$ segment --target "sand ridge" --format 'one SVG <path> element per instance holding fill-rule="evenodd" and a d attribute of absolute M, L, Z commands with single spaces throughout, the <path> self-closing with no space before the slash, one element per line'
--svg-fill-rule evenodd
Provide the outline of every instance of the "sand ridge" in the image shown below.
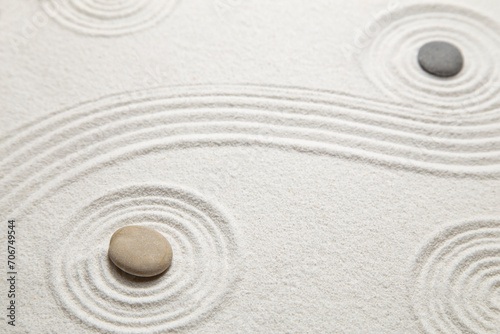
<path fill-rule="evenodd" d="M 130 91 L 108 89 L 93 99 L 81 94 L 82 102 L 54 113 L 47 107 L 29 122 L 0 137 L 0 210 L 19 223 L 21 266 L 29 279 L 19 281 L 19 309 L 28 313 L 50 300 L 37 322 L 19 318 L 22 331 L 67 330 L 127 333 L 174 332 L 289 332 L 402 333 L 490 333 L 499 328 L 499 316 L 498 181 L 500 177 L 500 114 L 499 23 L 473 9 L 455 4 L 399 4 L 369 25 L 378 28 L 359 51 L 357 73 L 331 72 L 330 83 L 352 79 L 358 89 L 348 93 L 322 82 L 316 88 L 276 82 L 265 76 L 257 83 L 218 82 L 208 75 L 185 74 L 196 85 L 143 81 L 147 84 Z M 89 46 L 138 42 L 135 33 L 157 25 L 157 37 L 165 33 L 160 25 L 180 2 L 185 15 L 199 4 L 180 1 L 71 1 L 43 0 L 38 11 L 52 18 L 61 34 Z M 171 269 L 156 279 L 138 279 L 117 270 L 106 257 L 109 238 L 116 229 L 131 224 L 153 227 L 169 238 L 175 255 Z M 224 31 L 239 24 L 262 38 L 265 48 L 284 35 L 269 31 L 259 35 L 268 17 L 249 2 L 215 0 L 203 8 L 221 19 L 210 18 L 202 24 L 219 24 Z M 464 51 L 464 68 L 456 77 L 445 80 L 430 77 L 417 66 L 418 47 L 434 39 L 448 40 Z M 180 55 L 200 54 L 198 61 L 217 66 L 230 65 L 199 53 L 200 31 L 194 29 L 186 35 L 194 37 L 168 46 Z M 315 15 L 329 15 L 330 31 L 318 31 L 327 45 L 336 25 L 328 11 L 318 2 Z M 285 20 L 295 7 L 284 3 L 269 5 Z M 219 44 L 207 39 L 209 51 L 231 53 L 232 43 Z M 324 65 L 313 57 L 296 64 L 298 72 Z M 257 66 L 247 58 L 244 70 L 259 73 Z M 330 43 L 331 59 L 340 53 L 335 43 Z M 135 79 L 148 79 L 142 72 Z M 181 71 L 194 64 L 187 61 Z"/>
<path fill-rule="evenodd" d="M 151 185 L 143 184 L 120 189 L 115 189 L 108 194 L 88 204 L 73 216 L 64 228 L 69 232 L 51 258 L 47 259 L 47 265 L 50 270 L 51 291 L 61 307 L 88 324 L 101 330 L 125 333 L 148 333 L 159 331 L 163 332 L 192 325 L 211 314 L 223 301 L 225 296 L 232 290 L 239 272 L 237 265 L 239 260 L 237 234 L 230 218 L 221 207 L 194 191 L 175 186 L 155 184 Z M 107 255 L 109 236 L 118 228 L 131 224 L 152 228 L 166 236 L 170 242 L 175 256 L 168 272 L 153 278 L 135 278 L 122 272 L 109 262 Z M 89 243 L 95 244 L 92 248 L 88 248 Z"/>
<path fill-rule="evenodd" d="M 152 26 L 165 19 L 175 7 L 177 0 L 124 1 L 114 2 L 71 0 L 72 1 L 44 0 L 41 3 L 42 7 L 47 14 L 62 25 L 75 31 L 89 35 L 108 36 L 113 36 L 129 34 Z"/>

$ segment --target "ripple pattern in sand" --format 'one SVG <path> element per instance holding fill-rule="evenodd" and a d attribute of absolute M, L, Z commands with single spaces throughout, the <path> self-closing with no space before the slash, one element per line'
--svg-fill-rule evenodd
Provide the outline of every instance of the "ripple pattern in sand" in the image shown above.
<path fill-rule="evenodd" d="M 425 244 L 416 258 L 413 270 L 415 283 L 412 293 L 414 311 L 419 320 L 423 330 L 427 333 L 496 333 L 500 327 L 500 221 L 490 220 L 470 222 L 458 225 L 442 230 Z"/>
<path fill-rule="evenodd" d="M 500 53 L 500 26 L 492 20 L 467 8 L 450 5 L 415 5 L 405 7 L 379 18 L 373 25 L 374 37 L 370 44 L 361 55 L 362 66 L 368 76 L 384 93 L 403 103 L 422 106 L 422 113 L 463 114 L 487 111 L 500 104 L 500 65 L 498 61 Z M 444 79 L 435 77 L 423 71 L 418 64 L 417 57 L 419 48 L 426 43 L 435 40 L 447 41 L 460 48 L 464 56 L 464 68 L 456 77 Z"/>
<path fill-rule="evenodd" d="M 103 330 L 114 332 L 147 333 L 170 330 L 194 324 L 197 319 L 208 316 L 221 302 L 235 278 L 237 270 L 235 265 L 238 249 L 232 225 L 224 212 L 197 193 L 180 188 L 155 185 L 139 185 L 118 190 L 94 201 L 77 213 L 63 229 L 67 232 L 60 245 L 49 262 L 51 288 L 56 298 L 67 311 L 90 325 Z M 121 272 L 108 260 L 107 251 L 110 236 L 117 229 L 129 224 L 149 226 L 164 234 L 172 245 L 174 256 L 173 262 L 169 270 L 158 278 L 137 278 Z"/>
<path fill-rule="evenodd" d="M 157 23 L 166 17 L 172 10 L 175 5 L 177 0 L 143 0 L 139 1 L 131 0 L 104 1 L 100 0 L 43 0 L 42 5 L 47 14 L 61 24 L 78 32 L 93 35 L 120 35 L 134 32 L 151 26 Z"/>
<path fill-rule="evenodd" d="M 294 89 L 243 85 L 214 87 L 208 86 L 168 87 L 115 95 L 80 105 L 51 115 L 21 128 L 0 140 L 0 190 L 0 205 L 7 213 L 13 206 L 19 211 L 28 208 L 77 179 L 123 160 L 138 159 L 148 154 L 165 150 L 188 149 L 192 147 L 239 146 L 256 146 L 357 160 L 367 163 L 450 177 L 497 178 L 500 174 L 500 135 L 499 110 L 490 115 L 474 115 L 457 125 L 453 119 L 445 121 L 420 115 L 418 110 L 342 94 Z M 8 203 L 19 203 L 15 207 Z"/>

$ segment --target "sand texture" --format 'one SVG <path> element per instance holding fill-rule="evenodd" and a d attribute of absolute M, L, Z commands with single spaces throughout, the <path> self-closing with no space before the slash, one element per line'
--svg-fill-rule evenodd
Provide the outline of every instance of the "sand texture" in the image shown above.
<path fill-rule="evenodd" d="M 489 1 L 329 1 L 147 0 L 141 1 L 47 0 L 0 3 L 0 149 L 1 275 L 7 276 L 7 220 L 16 219 L 16 327 L 9 326 L 5 311 L 0 314 L 0 333 L 410 333 L 500 333 L 500 3 Z M 149 227 L 161 233 L 171 244 L 173 258 L 169 269 L 157 277 L 137 277 L 121 271 L 108 258 L 109 241 L 115 230 L 130 225 Z M 417 60 L 419 47 L 436 39 L 459 47 L 465 61 L 459 74 L 443 80 L 423 71 Z M 8 281 L 1 279 L 0 308 L 7 308 Z"/>

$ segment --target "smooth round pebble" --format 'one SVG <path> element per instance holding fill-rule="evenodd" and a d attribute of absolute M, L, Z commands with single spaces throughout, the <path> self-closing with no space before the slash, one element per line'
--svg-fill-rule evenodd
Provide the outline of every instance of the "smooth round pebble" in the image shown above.
<path fill-rule="evenodd" d="M 172 252 L 171 245 L 163 235 L 156 231 L 150 228 L 139 226 L 126 226 L 118 230 L 112 235 L 109 246 L 108 255 L 110 259 L 117 267 L 126 272 L 133 275 L 143 277 L 149 277 L 157 275 L 165 271 L 171 265 L 172 259 Z"/>
<path fill-rule="evenodd" d="M 461 51 L 455 46 L 447 42 L 439 41 L 434 41 L 425 44 L 420 49 L 418 53 L 418 62 L 422 69 L 431 74 L 440 77 L 451 77 L 457 75 L 462 69 L 464 61 Z"/>

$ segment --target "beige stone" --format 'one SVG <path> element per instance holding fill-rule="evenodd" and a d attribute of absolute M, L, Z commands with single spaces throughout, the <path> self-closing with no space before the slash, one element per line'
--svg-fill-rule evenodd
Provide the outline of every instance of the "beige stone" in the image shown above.
<path fill-rule="evenodd" d="M 172 252 L 171 245 L 163 235 L 156 231 L 150 228 L 130 225 L 119 229 L 112 235 L 109 246 L 108 255 L 111 261 L 120 269 L 130 274 L 143 277 L 149 277 L 157 275 L 168 269 L 172 261 Z"/>

